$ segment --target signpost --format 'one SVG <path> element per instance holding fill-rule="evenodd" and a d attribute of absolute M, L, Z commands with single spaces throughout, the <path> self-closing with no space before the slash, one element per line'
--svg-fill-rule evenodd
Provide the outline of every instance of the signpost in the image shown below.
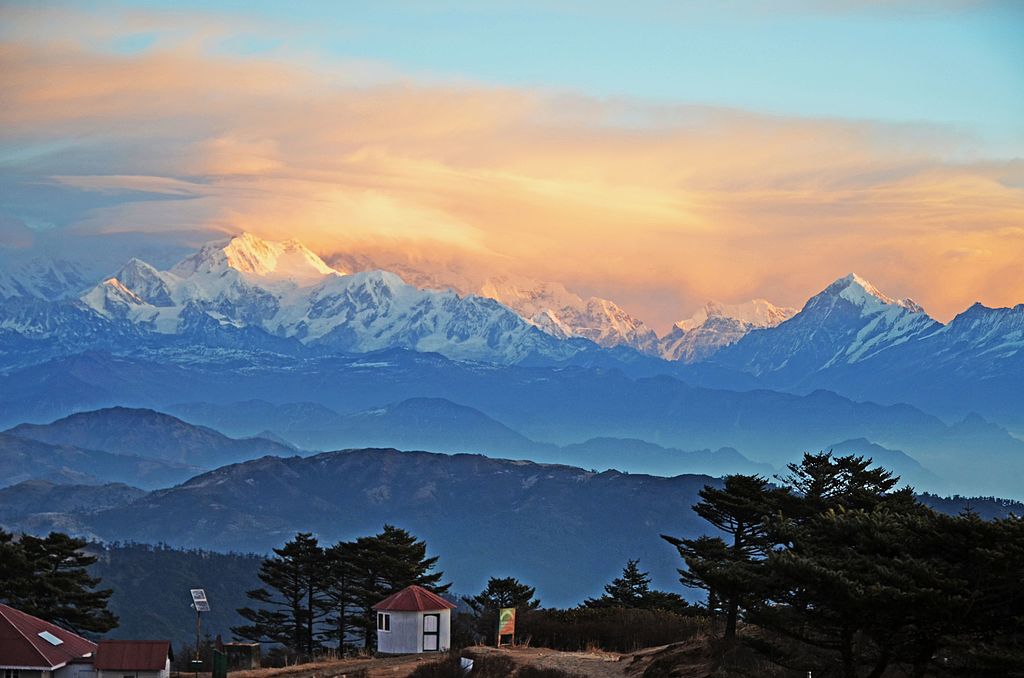
<path fill-rule="evenodd" d="M 508 644 L 514 645 L 514 640 L 516 613 L 516 608 L 501 608 L 499 611 L 499 617 L 497 635 L 497 646 L 501 648 L 503 636 L 512 636 Z"/>
<path fill-rule="evenodd" d="M 202 663 L 200 657 L 200 612 L 210 612 L 210 607 L 204 589 L 190 589 L 191 596 L 193 601 L 192 606 L 196 611 L 196 635 L 195 658 L 192 662 L 193 667 L 197 676 Z"/>

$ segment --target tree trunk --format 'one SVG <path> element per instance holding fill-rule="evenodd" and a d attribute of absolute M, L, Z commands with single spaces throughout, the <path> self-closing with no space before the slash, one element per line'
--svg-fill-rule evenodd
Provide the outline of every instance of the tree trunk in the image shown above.
<path fill-rule="evenodd" d="M 313 628 L 314 622 L 313 618 L 314 612 L 313 588 L 311 583 L 307 588 L 307 604 L 306 635 L 306 644 L 308 657 L 312 660 L 313 652 Z"/>
<path fill-rule="evenodd" d="M 724 636 L 725 639 L 733 639 L 736 635 L 738 611 L 738 602 L 735 597 L 731 597 L 728 602 L 726 622 Z"/>
<path fill-rule="evenodd" d="M 737 593 L 734 590 L 728 597 L 727 610 L 727 615 L 724 637 L 726 640 L 735 638 L 737 625 L 739 602 Z M 743 528 L 743 523 L 737 523 L 736 532 L 734 533 L 733 558 L 735 561 L 739 561 L 741 557 L 742 539 L 741 535 Z"/>

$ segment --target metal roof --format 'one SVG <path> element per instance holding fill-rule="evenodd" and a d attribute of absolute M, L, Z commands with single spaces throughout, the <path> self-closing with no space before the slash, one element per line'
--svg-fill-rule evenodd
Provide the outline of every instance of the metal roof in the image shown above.
<path fill-rule="evenodd" d="M 167 659 L 171 657 L 171 651 L 170 640 L 101 640 L 97 649 L 94 665 L 99 670 L 159 671 L 165 668 Z"/>
<path fill-rule="evenodd" d="M 55 625 L 6 605 L 0 603 L 0 668 L 16 668 L 28 670 L 53 670 L 73 661 L 87 656 L 96 651 L 97 646 L 90 641 Z"/>
<path fill-rule="evenodd" d="M 376 611 L 434 611 L 448 609 L 455 609 L 455 605 L 422 587 L 415 585 L 411 585 L 389 596 L 372 607 Z"/>

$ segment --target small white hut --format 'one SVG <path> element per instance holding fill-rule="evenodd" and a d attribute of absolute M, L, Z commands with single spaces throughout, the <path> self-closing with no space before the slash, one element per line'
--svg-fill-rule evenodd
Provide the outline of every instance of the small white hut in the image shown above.
<path fill-rule="evenodd" d="M 380 654 L 407 654 L 444 651 L 450 649 L 451 610 L 456 606 L 437 595 L 417 585 L 412 585 L 393 594 L 373 606 L 377 614 L 377 649 Z"/>

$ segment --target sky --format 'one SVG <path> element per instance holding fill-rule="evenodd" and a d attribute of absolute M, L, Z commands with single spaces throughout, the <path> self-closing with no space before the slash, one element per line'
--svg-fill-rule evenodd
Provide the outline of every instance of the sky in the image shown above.
<path fill-rule="evenodd" d="M 561 282 L 576 292 L 610 298 L 661 332 L 711 298 L 728 304 L 759 297 L 796 307 L 833 280 L 854 270 L 891 296 L 912 297 L 942 321 L 977 301 L 999 307 L 1024 302 L 1024 39 L 1024 2 L 943 1 L 609 2 L 278 2 L 0 3 L 0 247 L 28 248 L 45 239 L 118 232 L 217 234 L 250 231 L 268 238 L 296 237 L 322 254 L 364 252 L 485 276 L 504 272 Z"/>

